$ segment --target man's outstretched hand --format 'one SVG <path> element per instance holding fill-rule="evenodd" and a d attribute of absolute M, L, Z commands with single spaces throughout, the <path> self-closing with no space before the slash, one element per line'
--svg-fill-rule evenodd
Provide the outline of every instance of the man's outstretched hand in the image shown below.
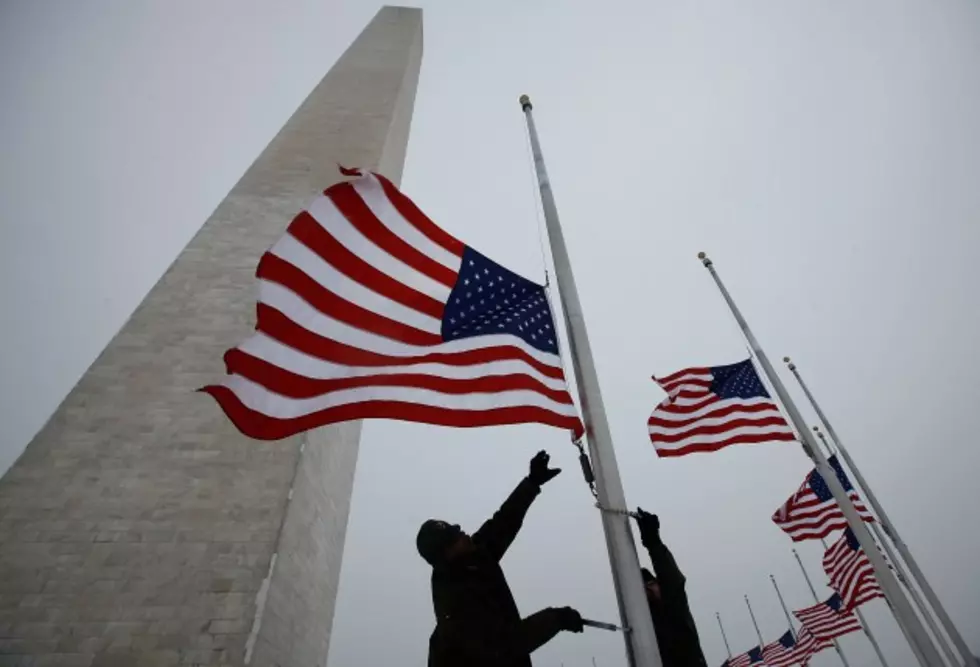
<path fill-rule="evenodd" d="M 561 472 L 561 469 L 548 467 L 550 457 L 546 452 L 542 450 L 535 455 L 530 462 L 530 471 L 528 477 L 531 482 L 539 486 L 541 486 L 551 480 Z"/>
<path fill-rule="evenodd" d="M 555 609 L 558 619 L 559 627 L 563 630 L 578 633 L 583 632 L 584 627 L 582 617 L 578 611 L 570 607 L 564 607 Z"/>
<path fill-rule="evenodd" d="M 659 533 L 660 525 L 659 519 L 657 515 L 646 512 L 641 508 L 637 508 L 637 522 L 639 527 L 642 543 L 647 546 L 659 544 L 661 540 Z"/>

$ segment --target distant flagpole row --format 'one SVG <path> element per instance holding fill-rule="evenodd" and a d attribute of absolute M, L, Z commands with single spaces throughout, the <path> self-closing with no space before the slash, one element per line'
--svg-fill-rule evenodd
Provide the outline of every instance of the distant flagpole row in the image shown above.
<path fill-rule="evenodd" d="M 712 262 L 703 252 L 698 256 L 713 279 L 743 334 L 754 356 L 797 432 L 806 452 L 814 462 L 845 517 L 849 526 L 872 566 L 877 579 L 897 618 L 901 619 L 910 631 L 911 642 L 918 645 L 924 657 L 921 667 L 941 667 L 943 661 L 886 563 L 883 556 L 878 550 L 870 533 L 830 464 L 815 440 L 813 435 L 772 365 L 715 269 Z"/>
<path fill-rule="evenodd" d="M 962 664 L 952 657 L 941 633 L 934 629 L 938 641 L 954 665 L 961 664 L 980 666 L 976 658 L 954 624 L 906 545 L 900 536 L 868 483 L 853 460 L 836 431 L 802 377 L 796 364 L 787 356 L 784 360 L 813 408 L 818 418 L 824 425 L 842 457 L 879 518 L 882 530 L 895 546 L 902 557 L 949 637 L 962 657 Z M 933 626 L 928 609 L 920 599 L 916 601 L 926 620 Z M 912 583 L 907 581 L 907 587 L 914 598 L 919 598 Z M 896 567 L 900 567 L 899 559 L 890 555 Z M 887 549 L 887 541 L 881 540 Z"/>
<path fill-rule="evenodd" d="M 961 663 L 950 645 L 942 634 L 932 615 L 915 589 L 908 580 L 903 568 L 890 544 L 885 538 L 879 523 L 872 523 L 870 527 L 876 539 L 884 548 L 886 555 L 893 567 L 897 578 L 911 598 L 920 618 L 924 619 L 931 633 L 932 637 L 942 651 L 951 667 L 959 667 Z M 818 427 L 814 425 L 813 429 L 822 443 L 826 452 L 830 454 L 832 450 L 824 434 Z"/>

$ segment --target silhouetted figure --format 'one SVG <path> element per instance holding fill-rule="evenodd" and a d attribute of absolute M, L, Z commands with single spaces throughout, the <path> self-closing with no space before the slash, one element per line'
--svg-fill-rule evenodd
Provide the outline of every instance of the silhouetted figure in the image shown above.
<path fill-rule="evenodd" d="M 430 639 L 428 667 L 531 667 L 530 654 L 562 630 L 582 632 L 582 619 L 578 612 L 568 607 L 544 609 L 524 619 L 520 615 L 499 562 L 519 532 L 528 509 L 543 485 L 560 473 L 560 469 L 548 468 L 549 456 L 542 450 L 531 461 L 529 474 L 508 497 L 498 511 L 470 537 L 458 526 L 435 520 L 425 521 L 418 534 L 417 545 L 420 555 L 432 565 L 432 593 L 437 625 Z"/>
<path fill-rule="evenodd" d="M 700 644 L 697 629 L 690 611 L 685 589 L 686 579 L 679 569 L 673 556 L 660 537 L 659 518 L 638 508 L 638 521 L 642 542 L 651 559 L 656 576 L 644 567 L 642 571 L 647 598 L 664 667 L 706 667 L 706 663 Z"/>

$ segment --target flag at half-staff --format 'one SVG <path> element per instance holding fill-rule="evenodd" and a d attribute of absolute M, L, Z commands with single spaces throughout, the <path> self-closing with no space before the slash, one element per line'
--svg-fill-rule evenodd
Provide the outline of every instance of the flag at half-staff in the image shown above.
<path fill-rule="evenodd" d="M 260 439 L 277 439 L 331 423 L 362 418 L 386 418 L 462 427 L 537 422 L 581 432 L 582 428 L 566 386 L 554 322 L 544 287 L 509 271 L 438 227 L 389 181 L 378 174 L 357 172 L 357 179 L 330 187 L 292 221 L 283 237 L 261 258 L 256 273 L 259 283 L 256 334 L 225 354 L 228 376 L 221 384 L 205 387 L 243 434 Z"/>
<path fill-rule="evenodd" d="M 793 432 L 764 386 L 750 359 L 733 364 L 711 367 L 695 367 L 682 370 L 663 378 L 654 378 L 668 396 L 653 412 L 648 421 L 649 434 L 659 457 L 679 456 L 696 452 L 712 452 L 732 445 L 779 441 L 790 441 L 795 439 Z"/>
<path fill-rule="evenodd" d="M 807 629 L 817 638 L 828 641 L 852 632 L 860 631 L 862 627 L 854 613 L 845 609 L 840 595 L 836 593 L 825 601 L 804 609 L 798 610 L 793 612 L 803 625 Z"/>
<path fill-rule="evenodd" d="M 822 561 L 823 567 L 830 581 L 830 585 L 840 596 L 844 610 L 849 611 L 866 602 L 878 597 L 885 597 L 875 576 L 874 570 L 867 556 L 852 531 L 848 528 L 834 544 L 826 551 Z"/>
<path fill-rule="evenodd" d="M 810 472 L 797 492 L 786 501 L 772 516 L 772 520 L 795 541 L 824 538 L 833 531 L 847 528 L 847 520 L 818 470 L 814 469 Z M 827 459 L 864 522 L 873 522 L 874 518 L 862 502 L 843 470 L 836 456 Z"/>
<path fill-rule="evenodd" d="M 761 667 L 764 663 L 762 652 L 762 647 L 757 646 L 746 652 L 729 659 L 727 662 L 728 667 L 749 667 L 756 665 Z"/>
<path fill-rule="evenodd" d="M 833 646 L 831 642 L 814 637 L 808 629 L 804 628 L 795 636 L 790 629 L 776 641 L 766 645 L 763 649 L 764 662 L 767 667 L 788 667 L 792 665 L 805 665 L 813 655 L 826 648 Z"/>

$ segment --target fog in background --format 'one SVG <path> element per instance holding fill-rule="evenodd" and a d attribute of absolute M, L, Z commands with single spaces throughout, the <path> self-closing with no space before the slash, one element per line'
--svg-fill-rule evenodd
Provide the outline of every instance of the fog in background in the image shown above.
<path fill-rule="evenodd" d="M 538 209 L 518 94 L 531 94 L 589 328 L 628 502 L 661 514 L 662 532 L 688 578 L 688 593 L 710 666 L 726 657 L 714 614 L 721 611 L 733 650 L 744 651 L 757 643 L 742 597 L 750 595 L 766 641 L 777 639 L 787 626 L 768 579 L 774 574 L 794 609 L 813 603 L 783 535 L 768 519 L 811 468 L 797 445 L 738 446 L 716 454 L 658 461 L 645 432 L 646 418 L 663 395 L 649 378 L 687 366 L 731 363 L 747 356 L 738 332 L 695 253 L 709 253 L 772 358 L 792 354 L 969 643 L 980 654 L 980 524 L 976 502 L 978 335 L 975 256 L 980 238 L 980 5 L 949 0 L 706 3 L 435 0 L 424 5 L 425 53 L 402 189 L 447 230 L 509 268 L 543 281 Z M 381 5 L 366 1 L 20 1 L 0 3 L 0 301 L 4 315 L 0 364 L 0 469 L 10 465 L 224 195 Z M 437 516 L 475 530 L 521 478 L 533 453 L 545 447 L 566 471 L 545 488 L 503 564 L 522 613 L 568 603 L 594 619 L 618 620 L 600 522 L 565 433 L 539 426 L 462 430 L 381 421 L 365 423 L 332 641 L 330 667 L 423 663 L 433 622 L 427 567 L 414 550 L 419 522 Z M 534 655 L 538 666 L 624 665 L 621 636 L 591 629 L 582 635 L 563 634 Z M 883 601 L 865 609 L 893 667 L 915 662 Z M 841 640 L 853 667 L 878 664 L 867 641 L 857 633 Z M 798 547 L 814 578 L 822 581 L 819 543 Z M 830 650 L 813 660 L 817 667 L 840 664 Z"/>

